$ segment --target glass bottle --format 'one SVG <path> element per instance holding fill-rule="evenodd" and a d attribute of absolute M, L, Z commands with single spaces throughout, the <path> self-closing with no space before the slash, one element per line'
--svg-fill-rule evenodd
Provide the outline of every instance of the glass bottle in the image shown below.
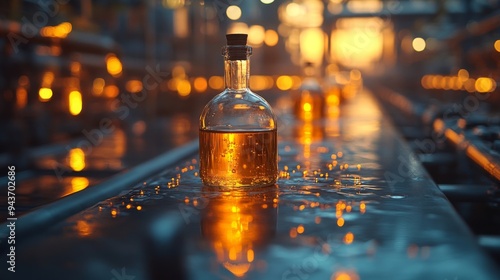
<path fill-rule="evenodd" d="M 278 175 L 277 156 L 277 126 L 276 119 L 269 104 L 261 97 L 253 92 L 248 88 L 249 78 L 249 57 L 252 52 L 252 48 L 246 45 L 247 34 L 226 34 L 227 46 L 223 47 L 225 82 L 225 90 L 213 98 L 205 107 L 200 116 L 199 126 L 200 176 L 204 184 L 209 186 L 230 187 L 249 187 L 270 185 L 275 183 Z"/>
<path fill-rule="evenodd" d="M 330 64 L 325 70 L 324 89 L 325 87 L 325 106 L 326 104 L 325 113 L 328 120 L 335 119 L 339 116 L 340 112 L 339 108 L 342 88 L 340 84 L 337 81 L 339 73 L 338 68 L 335 64 Z"/>
<path fill-rule="evenodd" d="M 299 92 L 296 98 L 294 107 L 295 115 L 298 119 L 307 121 L 316 120 L 320 119 L 324 117 L 324 112 L 325 102 L 322 89 L 316 71 L 314 64 L 307 62 L 304 66 L 304 77 L 300 87 Z"/>

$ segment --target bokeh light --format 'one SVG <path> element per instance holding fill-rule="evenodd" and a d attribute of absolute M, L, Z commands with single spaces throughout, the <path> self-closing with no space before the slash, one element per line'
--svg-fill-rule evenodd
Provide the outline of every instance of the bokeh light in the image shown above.
<path fill-rule="evenodd" d="M 238 6 L 232 5 L 226 9 L 226 14 L 229 19 L 233 20 L 237 20 L 241 17 L 242 13 L 241 9 Z"/>
<path fill-rule="evenodd" d="M 413 49 L 417 52 L 422 52 L 426 47 L 426 43 L 424 39 L 419 37 L 413 39 L 412 44 Z"/>

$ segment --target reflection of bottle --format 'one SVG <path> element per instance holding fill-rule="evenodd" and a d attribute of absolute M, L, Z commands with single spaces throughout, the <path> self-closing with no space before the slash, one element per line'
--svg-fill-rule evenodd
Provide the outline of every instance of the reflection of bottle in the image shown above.
<path fill-rule="evenodd" d="M 225 79 L 226 89 L 210 101 L 205 107 L 200 116 L 200 177 L 205 185 L 226 187 L 241 186 L 262 186 L 274 184 L 277 178 L 277 126 L 275 117 L 269 104 L 261 97 L 250 91 L 248 87 L 249 75 L 249 58 L 252 48 L 246 45 L 247 34 L 228 34 L 227 39 L 227 45 L 223 50 L 225 66 Z"/>
<path fill-rule="evenodd" d="M 338 69 L 335 64 L 331 64 L 326 68 L 325 83 L 324 81 L 325 88 L 325 92 L 326 96 L 325 101 L 326 108 L 325 109 L 325 114 L 328 119 L 334 119 L 338 117 L 340 113 L 339 108 L 342 89 L 341 85 L 337 81 Z"/>
<path fill-rule="evenodd" d="M 299 93 L 295 101 L 295 107 L 294 109 L 296 117 L 303 120 L 312 120 L 321 119 L 324 115 L 324 98 L 322 90 L 320 84 L 316 75 L 316 70 L 312 63 L 306 63 L 304 67 L 304 78 L 299 89 Z"/>
<path fill-rule="evenodd" d="M 277 202 L 278 194 L 276 186 L 269 186 L 256 192 L 244 192 L 232 191 L 228 193 L 215 192 L 206 186 L 201 192 L 208 197 L 208 203 L 202 214 L 201 227 L 202 233 L 209 241 L 215 253 L 217 261 L 223 267 L 237 277 L 242 277 L 251 270 L 252 266 L 256 261 L 256 252 L 260 246 L 275 235 L 277 216 Z"/>

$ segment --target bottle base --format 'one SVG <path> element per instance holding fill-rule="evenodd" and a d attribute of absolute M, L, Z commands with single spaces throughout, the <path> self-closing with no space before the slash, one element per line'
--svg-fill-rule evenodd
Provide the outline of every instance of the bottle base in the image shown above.
<path fill-rule="evenodd" d="M 276 184 L 276 180 L 257 181 L 248 182 L 242 182 L 239 180 L 228 180 L 227 178 L 219 180 L 206 180 L 202 178 L 202 182 L 204 186 L 206 186 L 214 188 L 245 188 L 266 187 L 271 186 Z"/>

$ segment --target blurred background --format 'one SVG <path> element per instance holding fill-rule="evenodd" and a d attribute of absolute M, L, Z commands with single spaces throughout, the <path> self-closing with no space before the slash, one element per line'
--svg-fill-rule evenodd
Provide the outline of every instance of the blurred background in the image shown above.
<path fill-rule="evenodd" d="M 497 84 L 500 79 L 500 0 L 296 0 L 292 1 L 194 0 L 7 0 L 0 3 L 0 166 L 16 165 L 22 188 L 18 188 L 17 204 L 23 212 L 91 186 L 107 177 L 197 138 L 197 119 L 204 105 L 224 87 L 221 48 L 225 43 L 225 33 L 249 33 L 249 43 L 253 48 L 250 87 L 268 100 L 278 113 L 291 107 L 306 78 L 315 77 L 327 103 L 336 107 L 354 97 L 364 88 L 369 89 L 380 102 L 401 133 L 409 142 L 436 182 L 453 190 L 465 184 L 490 186 L 498 183 L 498 170 L 490 158 L 484 166 L 481 155 L 457 153 L 457 146 L 464 137 L 469 137 L 498 162 L 500 147 L 500 99 Z M 341 108 L 326 110 L 334 117 L 343 117 Z M 335 98 L 328 100 L 329 91 Z M 443 135 L 447 128 L 455 129 Z"/>

